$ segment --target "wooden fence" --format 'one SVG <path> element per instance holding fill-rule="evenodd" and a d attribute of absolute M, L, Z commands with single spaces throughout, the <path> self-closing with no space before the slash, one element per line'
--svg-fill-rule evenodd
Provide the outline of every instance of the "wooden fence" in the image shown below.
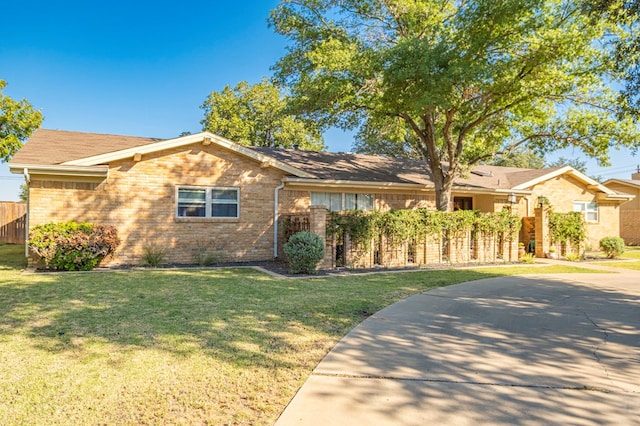
<path fill-rule="evenodd" d="M 26 204 L 17 202 L 0 202 L 0 242 L 11 244 L 25 244 L 26 220 Z"/>

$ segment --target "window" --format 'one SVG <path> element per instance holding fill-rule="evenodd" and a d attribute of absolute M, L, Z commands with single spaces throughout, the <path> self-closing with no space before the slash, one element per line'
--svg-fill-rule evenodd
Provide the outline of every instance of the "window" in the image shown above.
<path fill-rule="evenodd" d="M 195 187 L 177 187 L 177 217 L 194 217 L 217 218 L 239 218 L 239 188 L 221 188 L 213 187 L 209 188 Z"/>
<path fill-rule="evenodd" d="M 364 210 L 368 211 L 373 210 L 373 194 L 345 193 L 312 192 L 311 192 L 311 206 L 326 206 L 330 211 L 353 210 Z"/>
<path fill-rule="evenodd" d="M 454 210 L 472 210 L 473 201 L 473 197 L 454 197 L 453 200 L 454 206 Z"/>
<path fill-rule="evenodd" d="M 580 201 L 573 202 L 573 210 L 577 212 L 581 212 L 583 215 L 586 222 L 598 222 L 599 218 L 598 217 L 598 207 L 597 203 Z"/>

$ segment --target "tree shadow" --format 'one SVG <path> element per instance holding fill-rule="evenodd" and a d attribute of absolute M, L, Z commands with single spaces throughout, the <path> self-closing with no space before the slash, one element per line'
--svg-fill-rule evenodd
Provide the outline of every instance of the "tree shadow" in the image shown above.
<path fill-rule="evenodd" d="M 348 404 L 351 414 L 350 421 L 381 421 L 385 424 L 450 424 L 463 418 L 471 424 L 616 424 L 639 420 L 637 410 L 640 370 L 640 292 L 631 285 L 619 287 L 581 283 L 566 275 L 567 279 L 535 277 L 509 277 L 498 280 L 485 280 L 433 291 L 414 296 L 375 314 L 353 330 L 318 366 L 309 381 L 323 384 L 301 391 L 317 402 L 317 411 L 308 415 L 320 422 L 340 421 L 331 415 Z M 290 410 L 296 410 L 295 399 Z"/>

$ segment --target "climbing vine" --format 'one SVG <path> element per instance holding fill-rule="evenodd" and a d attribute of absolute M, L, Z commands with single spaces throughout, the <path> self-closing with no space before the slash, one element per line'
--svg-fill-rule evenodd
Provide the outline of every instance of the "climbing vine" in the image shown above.
<path fill-rule="evenodd" d="M 361 246 L 383 235 L 395 243 L 399 243 L 411 240 L 423 240 L 429 237 L 440 237 L 447 234 L 451 238 L 458 238 L 463 237 L 465 233 L 472 230 L 481 233 L 485 236 L 501 234 L 508 239 L 514 239 L 520 227 L 520 218 L 507 210 L 495 213 L 483 213 L 476 211 L 461 211 L 447 212 L 435 211 L 422 208 L 407 210 L 392 210 L 384 212 L 373 212 L 351 211 L 338 213 L 330 212 L 327 230 L 328 235 L 343 233 L 348 236 L 353 244 L 357 246 Z"/>
<path fill-rule="evenodd" d="M 582 242 L 586 239 L 586 230 L 584 221 L 581 213 L 579 212 L 559 213 L 551 212 L 549 218 L 549 230 L 550 238 L 552 243 L 568 243 L 578 248 Z"/>

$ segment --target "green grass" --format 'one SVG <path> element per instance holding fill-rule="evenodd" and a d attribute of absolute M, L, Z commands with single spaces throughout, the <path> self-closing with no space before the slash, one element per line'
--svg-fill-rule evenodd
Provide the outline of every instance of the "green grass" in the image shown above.
<path fill-rule="evenodd" d="M 407 296 L 433 288 L 483 278 L 520 273 L 585 272 L 575 266 L 520 266 L 306 279 L 277 279 L 250 269 L 128 271 L 30 274 L 23 273 L 22 246 L 2 245 L 0 253 L 0 424 L 272 424 L 318 362 L 348 331 L 372 313 Z"/>
<path fill-rule="evenodd" d="M 610 260 L 596 263 L 597 265 L 636 270 L 640 270 L 640 247 L 632 246 L 627 246 L 624 253 L 620 257 L 621 261 Z"/>

